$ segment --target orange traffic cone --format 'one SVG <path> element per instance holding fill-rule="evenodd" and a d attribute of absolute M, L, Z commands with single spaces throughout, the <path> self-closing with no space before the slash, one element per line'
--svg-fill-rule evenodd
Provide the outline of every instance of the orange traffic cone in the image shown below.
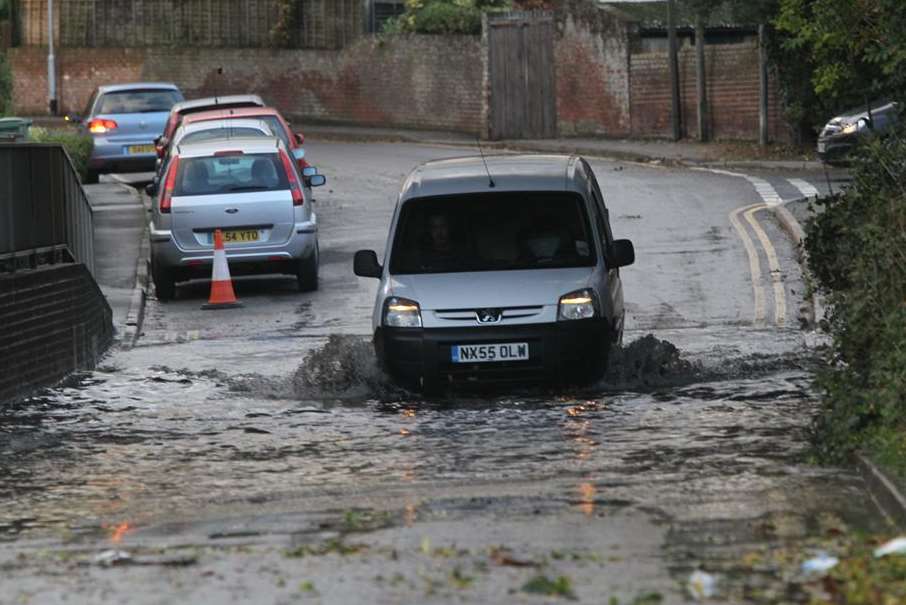
<path fill-rule="evenodd" d="M 224 309 L 242 307 L 243 305 L 236 299 L 233 288 L 221 230 L 217 228 L 214 235 L 215 240 L 211 289 L 208 303 L 202 306 L 202 309 L 209 310 Z"/>

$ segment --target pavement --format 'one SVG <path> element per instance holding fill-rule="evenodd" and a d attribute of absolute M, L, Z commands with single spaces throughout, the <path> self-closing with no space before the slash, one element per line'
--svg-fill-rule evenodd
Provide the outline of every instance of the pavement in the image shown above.
<path fill-rule="evenodd" d="M 819 161 L 778 159 L 774 160 L 737 158 L 727 159 L 720 157 L 726 150 L 721 143 L 702 143 L 691 140 L 670 141 L 659 139 L 617 139 L 601 137 L 566 137 L 555 139 L 533 139 L 490 141 L 481 141 L 473 135 L 438 131 L 409 130 L 341 125 L 316 125 L 305 125 L 304 130 L 307 139 L 317 141 L 372 142 L 400 142 L 437 145 L 449 145 L 478 148 L 479 143 L 483 150 L 502 150 L 553 153 L 567 153 L 622 161 L 727 168 L 774 170 L 796 170 L 823 171 L 823 166 Z"/>
<path fill-rule="evenodd" d="M 145 245 L 146 213 L 141 196 L 136 189 L 114 181 L 83 186 L 94 218 L 95 277 L 113 312 L 113 319 L 117 340 L 123 342 L 133 333 L 140 319 L 143 291 L 137 279 L 142 251 Z"/>

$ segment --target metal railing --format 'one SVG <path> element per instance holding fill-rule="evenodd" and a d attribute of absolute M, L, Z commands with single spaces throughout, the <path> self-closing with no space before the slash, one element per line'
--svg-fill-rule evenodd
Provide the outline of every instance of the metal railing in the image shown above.
<path fill-rule="evenodd" d="M 70 158 L 61 145 L 25 143 L 14 144 L 0 143 L 0 273 L 32 268 L 42 265 L 66 262 L 83 263 L 94 276 L 93 214 Z"/>

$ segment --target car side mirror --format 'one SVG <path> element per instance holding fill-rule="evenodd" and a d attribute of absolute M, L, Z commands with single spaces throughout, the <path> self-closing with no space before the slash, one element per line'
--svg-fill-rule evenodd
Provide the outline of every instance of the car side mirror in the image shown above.
<path fill-rule="evenodd" d="M 377 257 L 376 252 L 372 250 L 360 250 L 355 253 L 354 258 L 354 274 L 361 277 L 367 277 L 380 278 L 384 269 L 379 263 Z"/>
<path fill-rule="evenodd" d="M 77 114 L 73 113 L 69 113 L 64 116 L 64 120 L 76 124 L 80 124 L 82 121 L 82 117 Z"/>
<path fill-rule="evenodd" d="M 294 136 L 297 143 L 297 144 L 302 145 L 304 144 L 304 139 L 305 141 L 304 135 L 301 133 L 295 133 Z"/>
<path fill-rule="evenodd" d="M 292 155 L 293 157 L 297 162 L 305 157 L 305 152 L 303 148 L 297 148 L 292 150 Z"/>
<path fill-rule="evenodd" d="M 627 239 L 623 239 L 614 241 L 610 260 L 613 268 L 617 268 L 632 265 L 635 261 L 635 256 L 634 247 L 631 241 Z"/>
<path fill-rule="evenodd" d="M 309 187 L 319 187 L 325 185 L 327 181 L 325 176 L 321 175 L 313 175 L 307 179 Z"/>
<path fill-rule="evenodd" d="M 149 197 L 153 197 L 157 194 L 158 190 L 158 184 L 155 180 L 154 182 L 148 183 L 145 187 L 145 192 Z"/>
<path fill-rule="evenodd" d="M 313 166 L 307 166 L 301 171 L 304 178 L 309 178 L 318 174 L 318 169 Z"/>

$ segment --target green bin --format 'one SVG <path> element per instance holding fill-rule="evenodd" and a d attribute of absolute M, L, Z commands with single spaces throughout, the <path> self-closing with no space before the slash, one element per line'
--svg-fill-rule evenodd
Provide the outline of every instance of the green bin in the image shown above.
<path fill-rule="evenodd" d="M 28 132 L 32 122 L 30 119 L 10 117 L 12 118 L 0 118 L 0 141 L 14 141 L 20 139 L 24 139 L 28 136 Z"/>

